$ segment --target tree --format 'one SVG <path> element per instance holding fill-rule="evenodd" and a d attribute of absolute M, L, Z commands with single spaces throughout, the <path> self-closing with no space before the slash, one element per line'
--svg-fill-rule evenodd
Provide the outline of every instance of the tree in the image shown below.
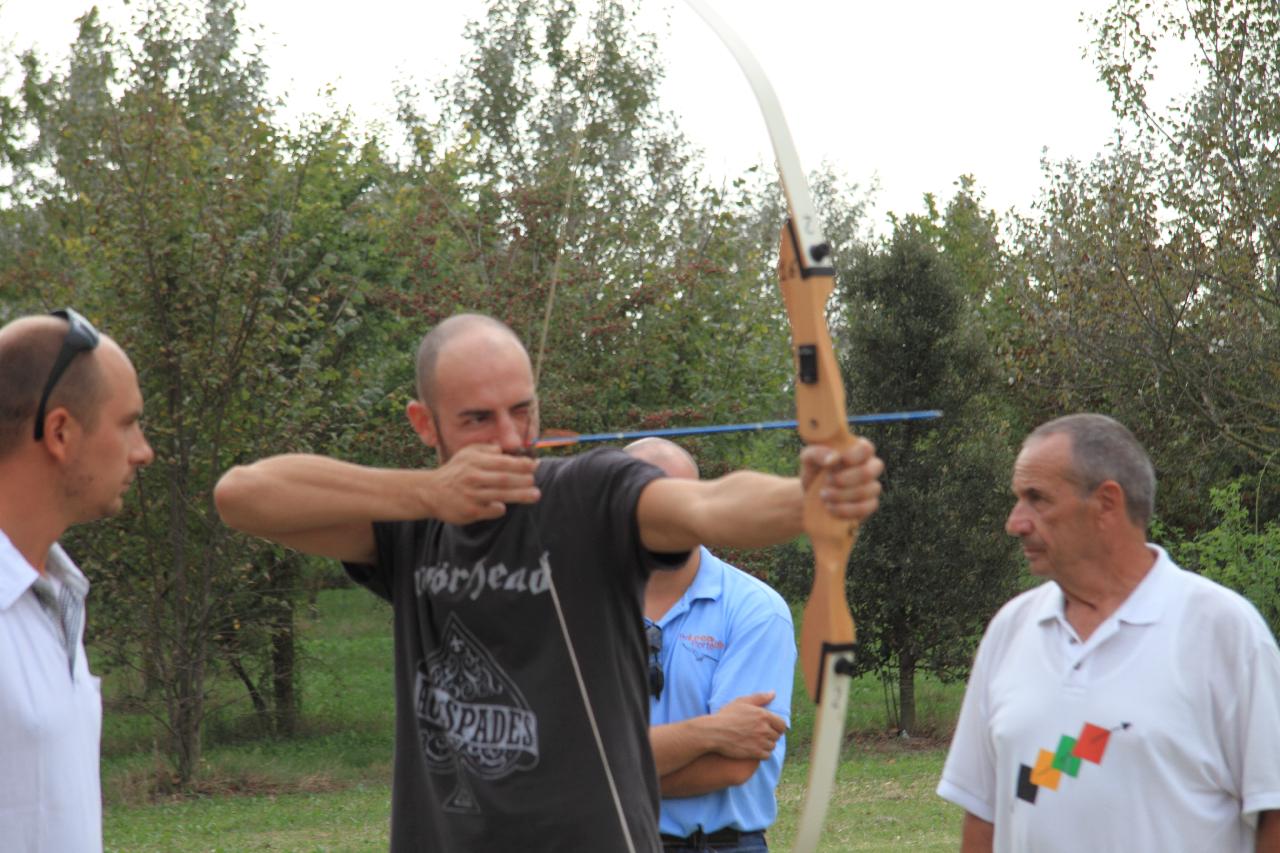
<path fill-rule="evenodd" d="M 423 120 L 415 92 L 403 92 L 401 112 L 423 174 L 417 203 L 406 205 L 394 238 L 410 273 L 404 293 L 428 323 L 461 309 L 483 309 L 508 322 L 525 341 L 538 367 L 543 424 L 584 431 L 771 415 L 786 404 L 787 336 L 767 257 L 773 238 L 763 245 L 755 241 L 758 203 L 754 185 L 744 181 L 719 191 L 698 179 L 692 152 L 656 101 L 660 73 L 654 36 L 634 30 L 633 11 L 621 2 L 603 2 L 585 21 L 570 2 L 504 0 L 491 4 L 485 19 L 467 30 L 473 46 L 463 73 L 441 91 L 448 108 L 436 125 Z M 443 187 L 466 187 L 461 196 L 446 197 Z"/>
<path fill-rule="evenodd" d="M 1280 117 L 1280 62 L 1276 50 L 1280 11 L 1275 4 L 1117 0 L 1094 23 L 1098 72 L 1111 91 L 1119 130 L 1110 151 L 1088 164 L 1047 164 L 1048 185 L 1036 216 L 1022 221 L 1019 238 L 1025 282 L 1019 297 L 1029 326 L 1018 376 L 1051 407 L 1094 408 L 1117 414 L 1149 446 L 1161 475 L 1161 516 L 1193 534 L 1202 524 L 1203 484 L 1227 482 L 1243 471 L 1255 471 L 1280 449 L 1280 400 L 1273 391 L 1280 363 Z M 1194 90 L 1165 104 L 1155 100 L 1159 68 L 1169 43 L 1192 45 L 1190 68 L 1197 75 Z M 1272 502 L 1263 515 L 1271 518 L 1280 508 Z"/>
<path fill-rule="evenodd" d="M 1211 506 L 1220 519 L 1219 523 L 1190 539 L 1174 545 L 1170 551 L 1178 563 L 1242 594 L 1255 604 L 1275 635 L 1280 637 L 1280 523 L 1272 521 L 1262 525 L 1256 510 L 1257 498 L 1264 478 L 1260 477 L 1247 484 L 1242 477 L 1223 487 L 1210 489 Z M 1254 485 L 1254 494 L 1248 497 L 1245 486 Z M 1249 518 L 1249 503 L 1255 506 L 1254 519 Z"/>
<path fill-rule="evenodd" d="M 116 523 L 79 528 L 71 542 L 95 583 L 94 645 L 110 652 L 113 663 L 138 669 L 153 696 L 179 785 L 189 783 L 200 765 L 202 728 L 210 707 L 209 676 L 224 661 L 244 680 L 261 711 L 274 700 L 274 726 L 287 734 L 294 722 L 292 601 L 297 589 L 298 560 L 230 535 L 218 520 L 210 499 L 213 482 L 231 463 L 286 449 L 321 449 L 336 444 L 363 394 L 379 388 L 375 346 L 385 325 L 367 299 L 380 248 L 361 213 L 384 166 L 375 146 L 356 146 L 342 117 L 315 121 L 293 134 L 276 128 L 264 89 L 265 71 L 256 49 L 241 44 L 235 1 L 208 0 L 200 17 L 167 3 L 154 4 L 139 20 L 135 40 L 118 38 L 88 12 L 65 71 L 44 72 L 34 56 L 26 55 L 22 96 L 1 110 L 18 118 L 0 161 L 17 176 L 5 193 L 17 228 L 0 250 L 0 293 L 25 310 L 73 302 L 120 341 L 137 364 L 147 406 L 146 431 L 157 453 Z M 348 374 L 367 377 L 352 393 Z M 245 666 L 262 659 L 260 680 Z"/>
<path fill-rule="evenodd" d="M 892 237 L 857 254 L 843 277 L 842 291 L 849 308 L 844 372 L 853 406 L 873 410 L 940 408 L 945 414 L 939 421 L 894 426 L 872 434 L 887 468 L 880 512 L 864 527 L 850 565 L 848 589 L 859 634 L 856 663 L 860 671 L 876 671 L 886 679 L 896 672 L 900 732 L 912 732 L 916 726 L 914 687 L 916 673 L 924 669 L 946 680 L 966 673 L 977 639 L 988 619 L 1015 589 L 1018 572 L 1011 541 L 1001 533 L 1011 459 L 1011 414 L 1001 400 L 995 365 L 975 308 L 979 297 L 991 287 L 973 272 L 992 268 L 996 247 L 993 219 L 970 216 L 979 201 L 966 183 L 941 217 L 929 198 L 927 214 L 896 221 Z"/>

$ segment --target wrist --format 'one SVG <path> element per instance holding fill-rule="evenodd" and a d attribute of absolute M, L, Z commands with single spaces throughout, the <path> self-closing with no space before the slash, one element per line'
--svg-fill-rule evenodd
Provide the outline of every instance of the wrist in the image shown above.
<path fill-rule="evenodd" d="M 725 745 L 726 736 L 713 713 L 692 718 L 686 721 L 691 733 L 694 737 L 696 746 L 701 754 L 720 753 Z"/>
<path fill-rule="evenodd" d="M 410 514 L 411 519 L 427 518 L 440 519 L 440 509 L 437 499 L 437 483 L 439 476 L 438 469 L 425 469 L 415 470 L 411 469 L 404 472 L 410 486 L 406 493 L 412 495 L 412 506 Z"/>

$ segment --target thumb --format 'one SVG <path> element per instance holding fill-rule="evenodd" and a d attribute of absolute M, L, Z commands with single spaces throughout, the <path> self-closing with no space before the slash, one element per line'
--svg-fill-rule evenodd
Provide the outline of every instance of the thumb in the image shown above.
<path fill-rule="evenodd" d="M 776 695 L 776 691 L 761 691 L 736 698 L 732 702 L 737 702 L 754 705 L 762 707 L 767 705 L 773 700 Z"/>

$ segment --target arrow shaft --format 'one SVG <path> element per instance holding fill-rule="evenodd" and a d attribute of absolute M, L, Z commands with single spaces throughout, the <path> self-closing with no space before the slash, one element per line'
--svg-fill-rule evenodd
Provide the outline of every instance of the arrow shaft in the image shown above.
<path fill-rule="evenodd" d="M 626 441 L 649 437 L 672 437 L 736 432 L 751 432 L 782 429 L 795 429 L 798 425 L 796 420 L 779 420 L 737 424 L 667 428 L 622 432 L 613 432 L 542 438 L 533 443 L 533 447 L 540 449 L 569 446 L 582 443 L 613 441 Z M 934 419 L 942 416 L 941 410 L 920 410 L 848 416 L 848 424 L 879 424 Z"/>

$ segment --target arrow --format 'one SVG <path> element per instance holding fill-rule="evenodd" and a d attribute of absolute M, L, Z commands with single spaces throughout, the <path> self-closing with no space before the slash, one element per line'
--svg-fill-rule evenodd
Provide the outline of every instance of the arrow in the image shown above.
<path fill-rule="evenodd" d="M 750 423 L 693 427 L 681 427 L 623 432 L 579 434 L 564 430 L 548 430 L 531 445 L 536 449 L 555 448 L 590 442 L 623 441 L 649 437 L 668 437 L 737 432 L 750 432 L 781 429 L 793 429 L 797 427 L 797 420 L 778 420 Z M 849 424 L 876 424 L 935 419 L 941 417 L 943 413 L 939 409 L 855 415 L 847 418 Z"/>

